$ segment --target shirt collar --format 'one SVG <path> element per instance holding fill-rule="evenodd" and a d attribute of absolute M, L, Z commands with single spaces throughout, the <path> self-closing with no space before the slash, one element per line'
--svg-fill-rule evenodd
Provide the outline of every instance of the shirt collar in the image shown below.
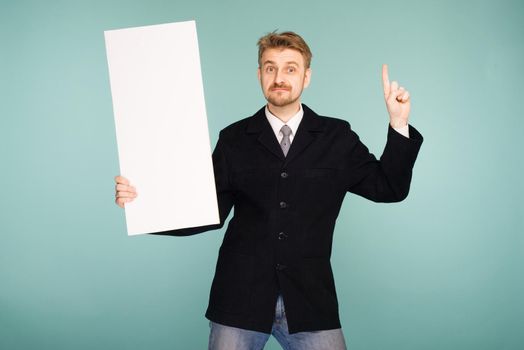
<path fill-rule="evenodd" d="M 283 125 L 287 125 L 291 128 L 292 132 L 291 137 L 295 136 L 300 123 L 303 117 L 304 112 L 301 103 L 300 108 L 298 112 L 285 123 L 277 117 L 271 113 L 266 104 L 265 110 L 265 114 L 277 138 L 279 138 L 279 133 L 281 137 L 282 135 L 280 130 Z"/>

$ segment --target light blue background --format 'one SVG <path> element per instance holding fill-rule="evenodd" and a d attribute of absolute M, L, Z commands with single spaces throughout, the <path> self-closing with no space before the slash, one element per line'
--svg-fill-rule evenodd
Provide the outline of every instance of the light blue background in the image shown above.
<path fill-rule="evenodd" d="M 196 19 L 198 31 L 211 141 L 214 146 L 220 129 L 256 111 L 265 103 L 256 78 L 256 40 L 271 30 L 293 30 L 304 36 L 314 53 L 312 83 L 302 100 L 318 113 L 347 119 L 372 151 L 379 156 L 385 143 L 388 119 L 381 91 L 381 63 L 389 63 L 391 80 L 399 80 L 412 94 L 411 122 L 426 137 L 415 168 L 410 196 L 400 204 L 376 204 L 348 194 L 335 233 L 333 259 L 343 327 L 350 349 L 524 349 L 522 319 L 524 310 L 523 163 L 524 2 L 518 1 L 293 1 L 0 1 L 0 349 L 203 349 L 207 347 L 208 323 L 203 316 L 223 230 L 185 238 L 150 236 L 126 237 L 124 212 L 114 204 L 113 178 L 119 171 L 103 30 Z M 273 339 L 266 349 L 279 349 Z"/>

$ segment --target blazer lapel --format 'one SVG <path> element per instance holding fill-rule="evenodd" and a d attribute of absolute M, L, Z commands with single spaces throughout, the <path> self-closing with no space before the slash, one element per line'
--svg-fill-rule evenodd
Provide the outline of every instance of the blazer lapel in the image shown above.
<path fill-rule="evenodd" d="M 246 130 L 247 134 L 259 134 L 258 140 L 266 149 L 272 153 L 277 157 L 282 160 L 286 159 L 285 158 L 281 148 L 265 114 L 265 107 L 263 107 L 253 116 Z"/>
<path fill-rule="evenodd" d="M 290 162 L 304 151 L 315 139 L 319 132 L 323 131 L 323 122 L 321 118 L 314 112 L 305 105 L 303 105 L 304 114 L 293 140 L 291 146 L 285 159 L 286 164 Z"/>
<path fill-rule="evenodd" d="M 316 137 L 319 132 L 323 131 L 323 120 L 304 104 L 303 105 L 304 114 L 290 148 L 286 157 L 285 157 L 265 114 L 265 107 L 261 108 L 252 118 L 245 131 L 250 134 L 259 134 L 258 141 L 269 151 L 287 164 L 303 152 Z"/>

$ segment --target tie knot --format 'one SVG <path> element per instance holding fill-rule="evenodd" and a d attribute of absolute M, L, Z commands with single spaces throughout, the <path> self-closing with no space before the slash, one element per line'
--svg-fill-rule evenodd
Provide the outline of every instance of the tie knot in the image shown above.
<path fill-rule="evenodd" d="M 287 125 L 283 125 L 285 126 L 282 126 L 281 130 L 280 130 L 284 136 L 289 136 L 292 132 L 291 128 Z"/>

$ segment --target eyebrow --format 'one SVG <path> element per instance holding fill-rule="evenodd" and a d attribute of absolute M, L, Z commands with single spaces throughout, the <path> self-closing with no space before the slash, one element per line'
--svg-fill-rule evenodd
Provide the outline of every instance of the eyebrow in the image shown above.
<path fill-rule="evenodd" d="M 295 61 L 288 61 L 284 63 L 289 64 L 290 64 L 298 66 L 300 65 Z M 276 62 L 269 60 L 268 60 L 263 63 L 263 66 L 267 64 L 276 64 Z"/>

